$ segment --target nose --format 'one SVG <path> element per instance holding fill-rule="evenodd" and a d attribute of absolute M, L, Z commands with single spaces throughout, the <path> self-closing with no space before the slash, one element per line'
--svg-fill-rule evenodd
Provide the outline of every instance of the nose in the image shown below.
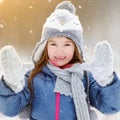
<path fill-rule="evenodd" d="M 63 54 L 64 52 L 64 50 L 62 46 L 60 47 L 61 46 L 57 47 L 56 52 L 58 54 Z"/>

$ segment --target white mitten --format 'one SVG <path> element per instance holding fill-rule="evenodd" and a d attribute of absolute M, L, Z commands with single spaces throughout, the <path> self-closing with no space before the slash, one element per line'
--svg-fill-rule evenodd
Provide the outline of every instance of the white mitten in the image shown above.
<path fill-rule="evenodd" d="M 16 48 L 14 48 L 11 46 L 6 46 L 2 48 L 1 47 L 0 54 L 0 62 L 1 70 L 4 76 L 5 83 L 16 93 L 21 91 L 23 89 L 24 85 L 24 76 L 27 71 L 33 68 L 33 64 L 31 63 L 23 63 L 20 58 L 15 49 Z"/>
<path fill-rule="evenodd" d="M 95 47 L 92 61 L 90 67 L 91 65 L 90 71 L 92 72 L 93 76 L 96 80 L 98 84 L 102 86 L 106 86 L 107 84 L 111 84 L 110 83 L 113 79 L 113 66 L 114 58 L 112 49 L 110 44 L 106 41 L 104 41 L 97 43 L 97 45 Z"/>

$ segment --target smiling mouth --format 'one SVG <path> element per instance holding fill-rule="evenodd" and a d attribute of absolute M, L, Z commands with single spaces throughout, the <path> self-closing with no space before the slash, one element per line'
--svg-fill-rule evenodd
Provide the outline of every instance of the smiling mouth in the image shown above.
<path fill-rule="evenodd" d="M 59 56 L 55 56 L 55 59 L 58 60 L 63 60 L 67 57 L 64 56 L 60 57 Z"/>

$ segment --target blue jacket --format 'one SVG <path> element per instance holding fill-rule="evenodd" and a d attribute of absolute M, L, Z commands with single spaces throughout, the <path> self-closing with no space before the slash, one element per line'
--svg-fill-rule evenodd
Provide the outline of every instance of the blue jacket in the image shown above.
<path fill-rule="evenodd" d="M 55 86 L 56 80 L 56 76 L 46 67 L 44 67 L 42 71 L 34 77 L 33 81 L 34 95 L 31 105 L 32 105 L 32 109 L 31 113 L 30 120 L 54 120 L 55 118 L 55 103 L 56 97 L 54 92 L 53 91 Z M 100 87 L 89 72 L 88 76 L 90 81 L 90 104 L 96 108 L 103 113 L 107 114 L 114 113 L 120 110 L 120 82 L 118 78 L 115 73 L 113 73 L 114 75 L 113 82 L 109 85 L 105 87 Z M 23 90 L 17 94 L 15 93 L 5 84 L 4 79 L 0 80 L 0 112 L 1 112 L 9 116 L 14 116 L 18 114 L 26 105 L 28 105 L 31 99 L 27 84 L 27 80 L 29 73 L 25 76 L 25 78 L 26 84 Z M 77 120 L 73 100 L 70 96 L 66 96 L 62 95 L 60 97 L 60 120 Z M 85 76 L 82 80 L 86 90 L 87 85 Z"/>

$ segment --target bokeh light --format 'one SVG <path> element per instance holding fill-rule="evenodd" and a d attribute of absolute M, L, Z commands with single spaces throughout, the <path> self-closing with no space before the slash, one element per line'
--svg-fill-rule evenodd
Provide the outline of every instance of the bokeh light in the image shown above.
<path fill-rule="evenodd" d="M 3 1 L 5 0 L 0 0 L 0 5 Z"/>
<path fill-rule="evenodd" d="M 14 46 L 22 59 L 27 60 L 31 60 L 31 55 L 32 51 L 35 46 L 36 42 L 38 42 L 39 41 L 41 36 L 42 26 L 46 19 L 53 11 L 58 3 L 65 0 L 0 0 L 0 49 L 4 46 L 9 44 Z M 109 41 L 112 47 L 114 54 L 115 62 L 115 70 L 120 74 L 120 42 L 120 23 L 119 25 L 120 17 L 120 0 L 69 0 L 75 5 L 77 9 L 77 13 L 80 18 L 84 31 L 84 40 L 85 46 L 84 46 L 87 60 L 91 59 L 93 50 L 96 43 L 100 41 L 107 40 Z M 116 119 L 116 120 L 120 120 L 120 112 L 119 115 Z M 111 120 L 115 120 L 115 118 L 113 119 L 107 118 L 103 120 L 107 119 Z M 8 118 L 7 118 L 3 120 L 9 120 Z M 1 115 L 0 118 L 1 120 Z M 9 119 L 12 120 L 11 118 Z"/>

